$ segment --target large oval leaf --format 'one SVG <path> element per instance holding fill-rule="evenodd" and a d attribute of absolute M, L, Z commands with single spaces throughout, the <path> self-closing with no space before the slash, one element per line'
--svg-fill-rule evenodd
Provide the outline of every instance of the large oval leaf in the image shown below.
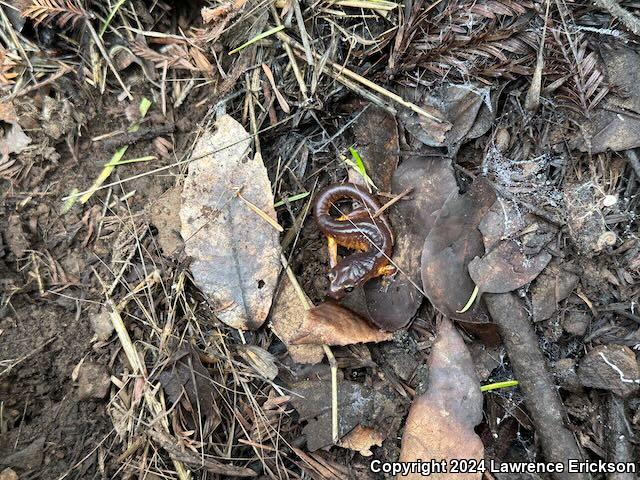
<path fill-rule="evenodd" d="M 400 193 L 411 188 L 410 194 L 391 208 L 390 218 L 397 239 L 392 260 L 401 270 L 389 284 L 385 285 L 383 279 L 376 279 L 366 284 L 364 289 L 369 317 L 375 324 L 386 330 L 393 331 L 403 327 L 410 321 L 421 304 L 423 296 L 419 288 L 420 282 L 420 262 L 421 250 L 425 239 L 436 220 L 438 211 L 449 197 L 457 194 L 457 184 L 449 161 L 441 158 L 415 158 L 404 161 L 397 170 L 393 178 L 393 192 Z"/>
<path fill-rule="evenodd" d="M 281 266 L 279 261 L 280 249 L 278 233 L 273 226 L 252 209 L 251 204 L 275 220 L 274 201 L 266 169 L 260 157 L 250 155 L 250 137 L 242 125 L 226 114 L 216 122 L 215 131 L 206 131 L 195 146 L 182 194 L 181 221 L 181 233 L 184 240 L 186 253 L 192 257 L 191 269 L 195 282 L 211 299 L 216 309 L 216 315 L 223 322 L 235 328 L 246 329 L 258 328 L 268 315 Z"/>
<path fill-rule="evenodd" d="M 496 199 L 492 186 L 485 180 L 478 177 L 464 195 L 457 195 L 450 198 L 440 211 L 438 218 L 425 241 L 422 253 L 422 281 L 425 294 L 438 310 L 450 318 L 467 322 L 484 323 L 490 322 L 483 302 L 476 302 L 466 313 L 458 313 L 471 297 L 474 290 L 474 284 L 468 273 L 468 264 L 474 258 L 484 253 L 483 241 L 478 225 Z"/>

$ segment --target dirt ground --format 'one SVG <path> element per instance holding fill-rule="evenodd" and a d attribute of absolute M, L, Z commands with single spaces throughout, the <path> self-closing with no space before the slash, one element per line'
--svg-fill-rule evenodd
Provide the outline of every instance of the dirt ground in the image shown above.
<path fill-rule="evenodd" d="M 548 462 L 574 453 L 584 460 L 637 464 L 640 421 L 639 286 L 640 88 L 639 7 L 632 2 L 513 2 L 509 0 L 413 2 L 193 1 L 142 1 L 120 2 L 13 0 L 0 7 L 0 480 L 33 479 L 393 478 L 371 470 L 371 460 L 387 462 L 438 454 L 453 457 L 462 437 L 482 448 L 468 456 L 501 462 Z M 222 176 L 189 178 L 199 145 L 228 114 L 248 136 L 253 157 L 239 161 L 238 172 L 259 157 L 268 185 L 262 198 L 252 197 L 262 177 L 256 172 L 226 200 L 207 206 L 208 223 L 220 226 L 220 212 L 242 197 L 256 223 L 249 230 L 265 229 L 276 240 L 252 245 L 255 262 L 275 250 L 274 285 L 258 276 L 258 296 L 268 297 L 266 311 L 256 328 L 236 328 L 220 299 L 234 273 L 205 262 L 218 284 L 203 283 L 195 253 L 180 214 L 189 184 L 201 188 L 203 198 L 230 179 Z M 349 181 L 376 192 L 395 234 L 396 276 L 359 284 L 339 302 L 347 309 L 323 314 L 351 326 L 352 314 L 365 324 L 339 330 L 328 359 L 323 344 L 294 345 L 289 341 L 310 315 L 303 302 L 325 305 L 330 284 L 326 239 L 311 214 L 317 192 L 329 185 Z M 409 448 L 412 416 L 438 423 L 436 411 L 414 413 L 424 398 L 454 400 L 458 424 L 439 437 L 425 425 L 412 434 L 426 443 Z M 475 479 L 575 478 L 546 474 L 476 472 Z M 597 472 L 581 478 L 628 480 L 639 475 L 628 470 L 614 477 Z M 460 351 L 443 360 L 439 342 L 449 339 Z M 446 318 L 456 321 L 453 337 L 445 337 Z M 340 405 L 338 425 L 332 425 L 333 401 Z M 461 369 L 446 377 L 447 361 Z M 206 232 L 214 243 L 223 227 Z"/>

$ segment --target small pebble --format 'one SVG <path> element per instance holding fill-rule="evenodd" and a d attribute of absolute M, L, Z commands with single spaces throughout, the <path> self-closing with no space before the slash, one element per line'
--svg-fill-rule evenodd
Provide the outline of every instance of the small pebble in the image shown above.
<path fill-rule="evenodd" d="M 0 480 L 18 480 L 19 478 L 17 474 L 14 470 L 10 468 L 6 468 L 0 472 Z"/>
<path fill-rule="evenodd" d="M 617 196 L 613 195 L 606 195 L 603 200 L 603 205 L 606 207 L 610 207 L 616 204 L 617 202 Z"/>
<path fill-rule="evenodd" d="M 90 319 L 91 326 L 96 335 L 96 339 L 100 341 L 107 341 L 110 337 L 114 330 L 113 324 L 112 324 L 109 313 L 105 311 L 101 311 L 100 313 L 91 316 Z"/>
<path fill-rule="evenodd" d="M 109 393 L 110 383 L 110 376 L 105 366 L 100 364 L 92 363 L 85 363 L 79 367 L 78 376 L 78 396 L 80 400 L 103 399 Z"/>
<path fill-rule="evenodd" d="M 501 153 L 505 153 L 509 147 L 510 143 L 510 135 L 507 129 L 503 128 L 499 128 L 496 133 L 495 142 L 496 149 Z"/>

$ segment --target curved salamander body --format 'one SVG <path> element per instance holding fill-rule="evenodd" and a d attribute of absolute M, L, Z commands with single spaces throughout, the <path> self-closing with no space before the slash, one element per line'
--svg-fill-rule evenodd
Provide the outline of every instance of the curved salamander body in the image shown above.
<path fill-rule="evenodd" d="M 353 184 L 332 184 L 317 194 L 314 205 L 314 215 L 319 228 L 328 237 L 331 270 L 329 276 L 331 281 L 329 295 L 335 298 L 340 298 L 347 292 L 373 278 L 393 273 L 395 270 L 389 262 L 393 249 L 394 239 L 390 223 L 383 215 L 373 218 L 374 213 L 381 207 L 372 195 Z M 356 251 L 338 262 L 337 250 L 338 245 Z M 348 200 L 355 202 L 357 207 L 347 213 L 341 205 Z M 337 209 L 340 215 L 335 217 L 331 212 L 332 208 Z"/>

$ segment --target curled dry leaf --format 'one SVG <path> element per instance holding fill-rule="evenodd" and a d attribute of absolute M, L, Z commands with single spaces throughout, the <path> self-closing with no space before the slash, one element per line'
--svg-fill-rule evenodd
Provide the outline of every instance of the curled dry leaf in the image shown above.
<path fill-rule="evenodd" d="M 495 194 L 490 184 L 478 177 L 464 195 L 454 195 L 447 200 L 442 208 L 434 225 L 426 239 L 422 250 L 421 267 L 422 280 L 424 292 L 436 308 L 448 317 L 456 320 L 479 323 L 488 323 L 489 318 L 482 302 L 476 302 L 466 313 L 458 313 L 471 297 L 475 286 L 468 273 L 468 264 L 474 258 L 484 253 L 482 236 L 478 228 L 479 223 L 495 201 Z"/>
<path fill-rule="evenodd" d="M 351 433 L 359 425 L 365 428 L 370 428 L 382 433 L 385 437 L 390 434 L 389 429 L 392 419 L 398 415 L 396 410 L 399 400 L 396 393 L 388 387 L 377 384 L 372 387 L 359 383 L 339 379 L 338 386 L 339 437 L 344 441 L 348 439 Z M 298 413 L 301 421 L 306 421 L 307 425 L 302 429 L 306 437 L 308 451 L 312 452 L 320 448 L 332 445 L 331 402 L 331 380 L 305 380 L 293 384 L 289 387 L 293 393 L 291 397 L 291 403 Z M 353 445 L 364 446 L 365 439 L 355 437 L 350 438 Z M 371 435 L 370 440 L 375 439 L 375 435 Z"/>
<path fill-rule="evenodd" d="M 274 380 L 278 374 L 278 368 L 275 363 L 275 359 L 273 355 L 267 351 L 255 345 L 239 345 L 237 349 L 238 354 L 261 376 L 269 380 Z"/>
<path fill-rule="evenodd" d="M 406 111 L 401 111 L 401 117 L 407 130 L 425 145 L 436 147 L 451 147 L 459 144 L 468 139 L 477 138 L 486 132 L 492 125 L 494 114 L 494 108 L 490 101 L 490 89 L 486 87 L 475 87 L 468 85 L 459 85 L 447 84 L 431 90 L 419 103 L 424 109 L 445 121 L 441 122 L 436 122 L 415 113 Z"/>
<path fill-rule="evenodd" d="M 295 345 L 305 344 L 318 345 L 343 346 L 358 343 L 378 342 L 390 340 L 392 336 L 390 332 L 385 332 L 371 325 L 364 319 L 353 312 L 337 304 L 330 302 L 326 302 L 305 311 L 304 319 L 296 335 L 291 339 L 291 343 Z"/>
<path fill-rule="evenodd" d="M 322 347 L 318 345 L 292 345 L 291 341 L 297 334 L 304 319 L 306 310 L 299 299 L 295 289 L 288 276 L 284 275 L 277 295 L 271 317 L 271 327 L 274 332 L 286 346 L 293 361 L 297 363 L 308 364 L 316 364 L 322 361 L 324 357 L 324 351 Z"/>
<path fill-rule="evenodd" d="M 505 293 L 521 287 L 535 279 L 549 263 L 552 257 L 548 252 L 543 251 L 534 256 L 530 257 L 524 253 L 522 244 L 513 238 L 501 242 L 492 250 L 483 256 L 474 258 L 469 264 L 469 274 L 481 293 Z"/>
<path fill-rule="evenodd" d="M 370 456 L 373 454 L 370 449 L 374 446 L 382 446 L 385 436 L 375 429 L 370 427 L 365 427 L 361 425 L 357 425 L 352 431 L 339 440 L 338 445 L 341 447 L 356 451 L 365 456 Z"/>
<path fill-rule="evenodd" d="M 165 367 L 158 377 L 168 401 L 173 404 L 179 401 L 186 412 L 196 412 L 195 416 L 187 416 L 190 428 L 198 430 L 200 423 L 198 415 L 204 420 L 202 436 L 205 436 L 220 424 L 220 416 L 216 404 L 216 400 L 219 396 L 214 387 L 214 383 L 209 373 L 202 363 L 196 350 L 190 348 L 181 350 L 175 354 L 172 363 Z"/>
<path fill-rule="evenodd" d="M 281 266 L 279 258 L 280 250 L 278 231 L 236 196 L 241 189 L 244 199 L 275 220 L 274 201 L 267 172 L 260 156 L 252 156 L 249 151 L 250 137 L 244 128 L 228 114 L 216 121 L 215 131 L 206 131 L 195 146 L 182 195 L 183 200 L 180 215 L 182 224 L 181 233 L 184 240 L 186 253 L 192 257 L 191 269 L 195 283 L 213 300 L 217 317 L 229 326 L 241 329 L 254 329 L 259 327 L 268 315 Z"/>
<path fill-rule="evenodd" d="M 450 321 L 445 318 L 439 325 L 437 338 L 429 359 L 429 379 L 428 390 L 422 395 L 415 398 L 406 421 L 401 447 L 400 460 L 405 462 L 432 459 L 449 461 L 455 458 L 474 459 L 480 461 L 484 456 L 484 446 L 473 428 L 482 421 L 483 400 L 471 356 L 462 338 Z M 482 472 L 464 474 L 460 473 L 447 473 L 433 476 L 442 480 L 479 480 L 482 476 Z M 418 472 L 401 478 L 423 478 Z"/>
<path fill-rule="evenodd" d="M 389 217 L 395 231 L 396 243 L 392 260 L 401 269 L 390 282 L 377 278 L 364 286 L 368 315 L 372 322 L 388 331 L 394 331 L 405 326 L 412 319 L 421 303 L 423 296 L 419 289 L 421 252 L 424 241 L 436 221 L 437 213 L 449 196 L 457 195 L 457 184 L 449 161 L 441 158 L 415 158 L 403 161 L 393 176 L 393 192 L 399 193 L 411 189 L 410 193 L 391 208 Z"/>

